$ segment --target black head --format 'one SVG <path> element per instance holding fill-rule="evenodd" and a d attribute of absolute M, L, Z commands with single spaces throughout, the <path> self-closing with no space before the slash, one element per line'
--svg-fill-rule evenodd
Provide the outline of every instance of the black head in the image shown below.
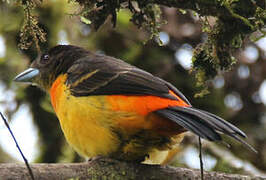
<path fill-rule="evenodd" d="M 45 52 L 30 65 L 30 68 L 19 74 L 15 79 L 15 81 L 22 82 L 29 82 L 38 85 L 46 90 L 50 89 L 50 88 L 52 84 L 59 75 L 66 73 L 69 68 L 77 60 L 88 55 L 89 51 L 87 51 L 84 49 L 80 47 L 69 45 L 58 45 Z"/>

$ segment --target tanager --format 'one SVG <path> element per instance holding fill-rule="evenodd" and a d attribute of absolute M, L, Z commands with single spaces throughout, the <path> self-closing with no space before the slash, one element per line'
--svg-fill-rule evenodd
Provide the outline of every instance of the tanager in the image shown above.
<path fill-rule="evenodd" d="M 109 56 L 93 53 L 80 47 L 69 45 L 57 45 L 44 53 L 29 66 L 31 67 L 18 75 L 14 80 L 21 82 L 29 82 L 37 85 L 50 94 L 51 102 L 67 141 L 79 154 L 85 157 L 92 157 L 101 156 L 108 157 L 120 160 L 137 162 L 148 161 L 152 163 L 167 163 L 173 156 L 176 148 L 182 139 L 186 131 L 190 131 L 202 138 L 212 141 L 222 141 L 221 134 L 225 134 L 243 143 L 252 149 L 253 148 L 240 138 L 246 136 L 242 131 L 233 125 L 219 117 L 211 113 L 193 107 L 184 95 L 176 88 L 168 82 L 147 72 L 118 59 Z M 159 152 L 164 152 L 163 158 L 158 158 Z"/>

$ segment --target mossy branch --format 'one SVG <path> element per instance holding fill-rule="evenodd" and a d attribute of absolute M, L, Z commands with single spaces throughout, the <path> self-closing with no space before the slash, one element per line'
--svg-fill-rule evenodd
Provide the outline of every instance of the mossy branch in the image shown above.
<path fill-rule="evenodd" d="M 211 16 L 216 17 L 216 24 L 212 27 L 206 23 L 207 20 L 202 21 L 202 29 L 206 31 L 208 35 L 208 40 L 198 46 L 194 52 L 193 59 L 193 69 L 196 73 L 197 83 L 200 87 L 206 85 L 206 81 L 216 76 L 219 72 L 229 70 L 236 61 L 233 56 L 235 51 L 243 45 L 243 41 L 252 33 L 256 31 L 263 32 L 266 20 L 266 12 L 265 8 L 266 4 L 265 0 L 201 0 L 150 0 L 104 0 L 100 1 L 96 0 L 71 0 L 80 4 L 83 9 L 80 14 L 84 22 L 90 22 L 97 30 L 105 22 L 108 16 L 112 16 L 112 22 L 115 27 L 117 12 L 121 9 L 128 9 L 132 12 L 131 21 L 140 28 L 144 28 L 148 30 L 152 37 L 157 36 L 160 30 L 160 26 L 164 23 L 161 19 L 161 14 L 160 5 L 169 7 L 173 7 L 184 10 L 192 10 L 197 13 L 202 17 Z M 44 32 L 37 26 L 37 18 L 31 15 L 31 11 L 36 4 L 34 0 L 23 0 L 25 8 L 25 22 L 22 28 L 21 39 L 21 47 L 28 48 L 33 40 L 38 48 L 38 41 L 45 41 Z M 264 31 L 260 36 L 266 36 Z"/>
<path fill-rule="evenodd" d="M 138 164 L 122 162 L 110 159 L 105 159 L 101 158 L 95 160 L 83 163 L 61 164 L 33 164 L 31 165 L 35 178 L 39 180 L 56 180 L 60 179 L 71 180 L 83 180 L 87 179 L 100 180 L 120 180 L 118 179 L 129 180 L 135 179 L 142 180 L 169 180 L 173 179 L 177 180 L 186 179 L 200 179 L 200 171 L 183 168 L 175 168 L 166 166 Z M 16 180 L 25 179 L 29 178 L 26 167 L 22 164 L 0 164 L 0 175 L 1 179 L 5 180 L 10 179 Z M 205 179 L 212 180 L 223 180 L 227 179 L 242 180 L 261 180 L 266 179 L 261 177 L 256 177 L 234 174 L 227 174 L 215 172 L 204 172 Z"/>
<path fill-rule="evenodd" d="M 37 4 L 37 2 L 32 0 L 21 1 L 24 11 L 24 21 L 23 25 L 21 29 L 20 36 L 20 41 L 19 45 L 21 49 L 27 49 L 34 43 L 36 48 L 38 52 L 40 52 L 39 41 L 41 42 L 45 42 L 46 40 L 45 36 L 46 34 L 43 29 L 39 27 L 38 22 L 38 17 L 35 15 L 33 15 L 33 11 Z"/>

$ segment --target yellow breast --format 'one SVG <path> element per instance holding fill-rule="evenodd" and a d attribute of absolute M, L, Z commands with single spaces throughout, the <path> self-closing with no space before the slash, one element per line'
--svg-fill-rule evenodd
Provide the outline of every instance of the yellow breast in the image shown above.
<path fill-rule="evenodd" d="M 80 154 L 86 157 L 90 157 L 100 155 L 106 155 L 116 150 L 119 144 L 119 140 L 115 134 L 110 130 L 112 125 L 112 114 L 108 113 L 105 109 L 106 109 L 104 101 L 106 100 L 104 96 L 77 97 L 71 96 L 68 87 L 64 83 L 66 76 L 61 76 L 57 78 L 50 90 L 51 100 L 52 104 L 61 124 L 61 127 L 69 144 Z"/>

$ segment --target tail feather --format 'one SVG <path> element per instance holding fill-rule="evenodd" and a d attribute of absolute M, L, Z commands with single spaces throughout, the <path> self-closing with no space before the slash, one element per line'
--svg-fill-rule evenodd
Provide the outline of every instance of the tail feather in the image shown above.
<path fill-rule="evenodd" d="M 198 110 L 201 111 L 203 113 L 204 113 L 216 119 L 217 121 L 222 123 L 230 129 L 233 129 L 236 133 L 237 131 L 237 134 L 245 138 L 247 137 L 246 134 L 241 131 L 241 130 L 230 123 L 226 121 L 220 117 L 218 116 L 203 110 Z M 230 132 L 233 134 L 234 134 L 234 132 Z"/>
<path fill-rule="evenodd" d="M 156 113 L 171 120 L 175 122 L 181 126 L 189 130 L 203 138 L 210 140 L 210 141 L 221 140 L 221 139 L 220 135 L 216 133 L 213 129 L 208 127 L 204 122 L 201 122 L 189 115 L 185 115 L 181 112 L 171 110 L 173 109 L 167 108 L 165 109 L 163 109 L 156 111 Z"/>
<path fill-rule="evenodd" d="M 190 114 L 197 118 L 202 122 L 204 122 L 210 127 L 217 131 L 228 135 L 233 134 L 237 134 L 243 137 L 246 137 L 245 133 L 244 133 L 239 129 L 223 119 L 215 115 L 205 111 L 196 109 L 191 107 L 190 108 L 182 107 L 174 107 L 172 108 L 179 112 L 183 112 L 185 115 L 189 115 Z"/>
<path fill-rule="evenodd" d="M 225 134 L 235 139 L 243 144 L 248 148 L 253 151 L 256 152 L 256 150 L 250 145 L 240 138 L 241 137 L 245 138 L 246 137 L 245 133 L 233 125 L 221 118 L 215 115 L 208 112 L 191 107 L 180 107 L 176 106 L 174 107 L 170 107 L 163 109 L 158 110 L 154 113 L 156 113 L 161 116 L 171 120 L 175 122 L 186 129 L 196 134 L 202 138 L 212 141 L 218 141 L 222 140 L 220 134 Z"/>

